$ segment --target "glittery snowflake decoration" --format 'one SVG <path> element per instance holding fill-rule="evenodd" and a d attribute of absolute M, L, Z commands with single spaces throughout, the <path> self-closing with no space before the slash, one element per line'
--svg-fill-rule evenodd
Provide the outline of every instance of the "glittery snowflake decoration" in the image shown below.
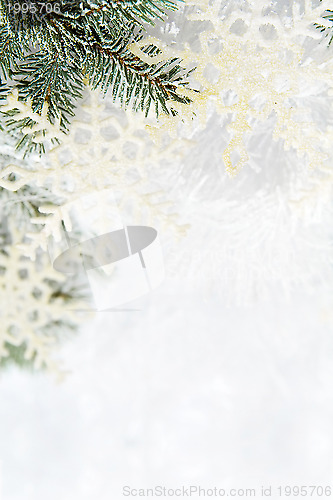
<path fill-rule="evenodd" d="M 62 221 L 68 231 L 73 230 L 72 209 L 82 197 L 107 189 L 112 190 L 117 205 L 117 214 L 122 213 L 131 223 L 140 222 L 159 224 L 163 227 L 172 226 L 181 232 L 184 228 L 177 221 L 177 214 L 172 211 L 172 205 L 166 196 L 165 183 L 161 189 L 160 179 L 166 181 L 169 175 L 168 168 L 175 172 L 175 166 L 183 154 L 184 146 L 190 141 L 166 138 L 159 146 L 153 143 L 145 129 L 146 122 L 143 116 L 129 112 L 125 114 L 97 92 L 87 91 L 86 100 L 82 105 L 71 125 L 70 133 L 66 135 L 58 132 L 53 125 L 48 137 L 59 137 L 60 144 L 50 146 L 46 155 L 24 165 L 13 163 L 7 165 L 0 171 L 0 186 L 8 190 L 15 191 L 27 185 L 47 187 L 59 201 L 58 205 L 41 204 L 39 210 L 40 216 L 32 219 L 33 224 L 42 225 L 41 230 L 29 233 L 30 243 L 25 246 L 25 251 L 32 259 L 37 247 L 47 250 L 47 243 L 50 236 L 59 241 L 62 237 Z M 16 108 L 16 102 L 12 98 L 6 106 Z"/>
<path fill-rule="evenodd" d="M 19 92 L 17 88 L 14 88 L 8 95 L 5 102 L 1 104 L 0 110 L 4 130 L 13 136 L 20 137 L 16 147 L 19 149 L 26 148 L 25 154 L 35 152 L 44 153 L 46 147 L 63 137 L 64 133 L 60 131 L 60 118 L 56 119 L 54 124 L 49 122 L 48 115 L 49 106 L 46 102 L 40 114 L 36 112 L 32 111 L 32 101 L 30 98 L 25 101 L 19 101 Z"/>
<path fill-rule="evenodd" d="M 15 141 L 9 134 L 3 133 L 1 139 L 0 171 L 4 171 L 7 167 L 12 172 L 5 176 L 0 191 L 0 317 L 1 324 L 0 339 L 0 369 L 14 363 L 20 367 L 36 370 L 42 369 L 62 377 L 64 372 L 58 351 L 64 340 L 76 331 L 83 318 L 75 311 L 79 308 L 87 308 L 89 304 L 89 292 L 84 283 L 76 279 L 70 279 L 54 270 L 48 254 L 30 246 L 31 241 L 26 235 L 31 234 L 38 239 L 40 225 L 32 223 L 41 216 L 38 207 L 42 204 L 57 207 L 60 200 L 46 187 L 30 186 L 25 182 L 17 183 L 20 170 L 23 176 L 34 170 L 38 158 L 35 154 L 24 160 L 15 147 Z M 31 259 L 27 256 L 31 252 Z"/>
<path fill-rule="evenodd" d="M 30 366 L 37 370 L 42 368 L 61 375 L 61 364 L 56 357 L 56 352 L 62 340 L 77 328 L 79 318 L 70 310 L 88 304 L 74 292 L 74 283 L 70 283 L 66 277 L 53 269 L 47 254 L 39 252 L 34 261 L 22 255 L 21 244 L 25 236 L 25 231 L 31 224 L 29 219 L 31 215 L 29 204 L 31 200 L 27 194 L 23 203 L 19 196 L 10 194 L 2 189 L 0 193 L 1 204 L 3 205 L 2 218 L 0 222 L 1 237 L 0 256 L 0 318 L 1 322 L 0 343 L 0 365 L 6 364 L 8 359 L 22 365 Z"/>
<path fill-rule="evenodd" d="M 222 139 L 224 165 L 230 174 L 237 173 L 249 160 L 247 146 L 253 129 L 259 120 L 265 122 L 273 115 L 275 119 L 273 134 L 274 140 L 283 139 L 286 150 L 292 148 L 311 167 L 321 165 L 328 160 L 333 137 L 332 127 L 327 125 L 324 129 L 315 121 L 308 101 L 327 94 L 327 106 L 331 107 L 330 93 L 333 88 L 333 63 L 327 52 L 318 55 L 316 49 L 322 36 L 314 26 L 330 3 L 324 1 L 315 6 L 308 0 L 302 3 L 291 2 L 288 9 L 276 2 L 261 0 L 236 2 L 230 1 L 189 0 L 183 17 L 179 21 L 180 25 L 179 34 L 186 26 L 186 33 L 191 33 L 191 39 L 182 38 L 183 48 L 175 43 L 173 48 L 187 65 L 196 65 L 194 77 L 200 92 L 197 98 L 192 94 L 194 101 L 192 107 L 177 106 L 183 121 L 193 121 L 193 111 L 202 125 L 206 123 L 213 110 L 217 111 L 223 117 L 229 136 Z M 155 41 L 164 52 L 164 57 L 172 52 L 167 43 L 152 38 L 144 43 Z M 179 132 L 179 117 L 171 119 L 166 117 L 167 127 Z M 132 50 L 140 56 L 140 48 L 137 44 Z"/>

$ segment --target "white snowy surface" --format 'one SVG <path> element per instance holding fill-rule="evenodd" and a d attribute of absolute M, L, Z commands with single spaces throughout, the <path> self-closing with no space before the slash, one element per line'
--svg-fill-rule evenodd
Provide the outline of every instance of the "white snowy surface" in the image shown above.
<path fill-rule="evenodd" d="M 332 365 L 333 345 L 332 316 L 323 298 L 296 296 L 288 303 L 278 297 L 273 302 L 259 303 L 248 308 L 227 307 L 213 296 L 204 298 L 198 293 L 192 293 L 179 282 L 168 281 L 138 304 L 140 311 L 99 313 L 93 324 L 88 324 L 81 334 L 64 348 L 64 357 L 73 372 L 58 386 L 46 375 L 32 376 L 14 369 L 2 375 L 0 386 L 0 449 L 2 500 L 117 500 L 123 498 L 122 487 L 145 488 L 163 485 L 172 488 L 181 485 L 199 484 L 206 487 L 245 488 L 275 485 L 331 484 L 333 477 L 333 369 Z"/>

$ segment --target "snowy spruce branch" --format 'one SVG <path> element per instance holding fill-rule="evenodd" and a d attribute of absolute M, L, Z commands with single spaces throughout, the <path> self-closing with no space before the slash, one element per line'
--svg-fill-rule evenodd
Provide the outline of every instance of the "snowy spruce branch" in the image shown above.
<path fill-rule="evenodd" d="M 71 118 L 75 113 L 76 101 L 82 97 L 82 92 L 86 85 L 111 92 L 113 99 L 119 101 L 123 107 L 144 112 L 146 116 L 152 111 L 158 116 L 162 113 L 176 115 L 172 102 L 190 103 L 190 99 L 181 94 L 181 88 L 186 87 L 189 73 L 182 67 L 180 58 L 175 57 L 156 63 L 144 61 L 130 51 L 130 45 L 141 42 L 143 52 L 153 59 L 158 50 L 155 46 L 144 46 L 143 37 L 145 23 L 154 24 L 156 19 L 163 19 L 167 9 L 177 9 L 177 3 L 169 0 L 119 0 L 115 1 L 105 0 L 50 0 L 48 10 L 40 8 L 45 4 L 36 0 L 0 0 L 0 104 L 15 86 L 19 91 L 19 100 L 31 102 L 33 112 L 41 114 L 47 104 L 47 118 L 53 124 L 59 119 L 62 131 L 68 131 Z M 32 121 L 13 121 L 14 111 L 9 115 L 1 112 L 0 127 L 19 130 L 36 124 Z M 34 149 L 33 144 L 22 142 L 28 152 Z"/>

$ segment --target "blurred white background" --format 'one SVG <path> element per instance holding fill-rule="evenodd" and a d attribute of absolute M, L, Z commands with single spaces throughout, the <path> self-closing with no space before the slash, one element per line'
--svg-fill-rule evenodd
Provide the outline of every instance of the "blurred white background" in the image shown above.
<path fill-rule="evenodd" d="M 13 369 L 2 376 L 0 386 L 0 449 L 2 500 L 82 500 L 117 500 L 122 498 L 122 487 L 145 488 L 163 485 L 171 488 L 181 485 L 200 484 L 207 487 L 259 488 L 263 485 L 330 484 L 333 480 L 333 369 L 332 365 L 333 343 L 331 313 L 319 297 L 294 296 L 289 303 L 278 298 L 273 302 L 258 302 L 250 307 L 226 307 L 213 295 L 205 299 L 198 293 L 192 293 L 174 280 L 166 280 L 160 288 L 136 304 L 142 310 L 130 312 L 98 313 L 95 321 L 84 328 L 82 333 L 64 347 L 63 355 L 72 372 L 62 384 L 56 385 L 51 377 L 31 375 Z"/>

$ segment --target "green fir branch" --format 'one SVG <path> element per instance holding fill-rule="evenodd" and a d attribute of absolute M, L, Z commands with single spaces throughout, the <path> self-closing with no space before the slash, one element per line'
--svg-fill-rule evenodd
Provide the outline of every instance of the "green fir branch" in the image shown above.
<path fill-rule="evenodd" d="M 322 18 L 329 21 L 331 24 L 331 26 L 327 26 L 327 23 L 324 25 L 316 23 L 314 25 L 318 30 L 324 34 L 325 38 L 329 38 L 328 45 L 329 46 L 330 46 L 333 40 L 333 10 L 326 10 Z"/>
<path fill-rule="evenodd" d="M 45 103 L 48 103 L 49 109 L 49 116 L 51 123 L 54 123 L 55 119 L 61 116 L 61 127 L 66 130 L 68 126 L 70 116 L 74 116 L 75 100 L 82 97 L 82 91 L 84 87 L 82 74 L 79 66 L 74 62 L 68 63 L 57 53 L 39 53 L 27 56 L 21 61 L 15 74 L 16 77 L 21 77 L 18 81 L 18 86 L 21 98 L 25 101 L 29 96 L 32 100 L 32 108 L 34 112 L 41 112 Z"/>
<path fill-rule="evenodd" d="M 94 47 L 94 52 L 90 53 L 86 59 L 86 71 L 89 76 L 89 82 L 93 89 L 100 87 L 104 92 L 111 90 L 114 100 L 118 99 L 125 108 L 130 107 L 135 111 L 141 110 L 147 115 L 154 104 L 156 116 L 163 112 L 167 114 L 171 113 L 167 105 L 170 100 L 187 104 L 191 101 L 186 97 L 180 96 L 177 92 L 177 82 L 186 83 L 181 80 L 188 75 L 179 64 L 180 60 L 176 58 L 150 65 L 140 59 L 128 50 L 128 39 L 119 36 L 113 47 L 105 48 L 102 44 L 95 42 Z M 142 37 L 139 33 L 136 42 Z"/>
<path fill-rule="evenodd" d="M 62 5 L 55 12 L 41 14 L 37 9 L 15 12 L 9 7 L 10 1 L 0 0 L 0 74 L 6 89 L 15 86 L 19 89 L 19 100 L 31 98 L 33 112 L 41 113 L 44 106 L 48 103 L 48 119 L 52 124 L 60 115 L 62 131 L 67 131 L 75 110 L 76 101 L 81 98 L 85 78 L 94 89 L 101 88 L 104 92 L 111 91 L 114 100 L 118 100 L 122 106 L 148 114 L 153 107 L 157 116 L 162 113 L 175 114 L 171 106 L 173 102 L 189 103 L 190 99 L 181 95 L 178 91 L 180 87 L 188 85 L 187 79 L 190 74 L 181 65 L 181 60 L 175 58 L 156 64 L 147 64 L 129 51 L 129 45 L 142 39 L 143 23 L 153 23 L 156 18 L 163 18 L 167 9 L 177 9 L 177 1 L 169 0 L 49 0 L 51 5 Z M 15 120 L 15 111 L 11 114 L 5 113 L 5 125 L 11 133 L 34 125 L 33 120 Z M 21 137 L 18 146 L 27 148 L 30 153 L 34 148 L 28 133 Z M 154 57 L 160 50 L 150 44 L 143 50 Z M 38 7 L 42 1 L 30 0 L 30 3 Z M 0 88 L 0 99 L 7 93 Z M 22 0 L 15 0 L 16 3 L 27 4 Z"/>

